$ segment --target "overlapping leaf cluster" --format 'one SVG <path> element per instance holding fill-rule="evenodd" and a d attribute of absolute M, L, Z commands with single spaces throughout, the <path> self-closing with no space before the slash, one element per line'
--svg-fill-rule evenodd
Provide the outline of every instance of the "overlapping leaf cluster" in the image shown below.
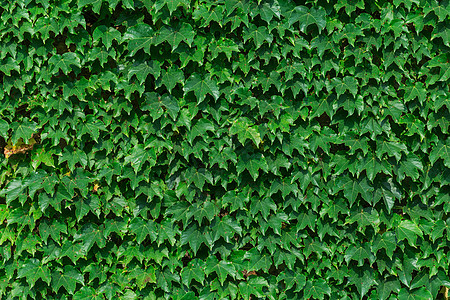
<path fill-rule="evenodd" d="M 217 0 L 213 1 L 161 0 L 18 0 L 2 1 L 0 35 L 0 147 L 0 298 L 13 299 L 352 299 L 433 299 L 449 285 L 450 195 L 449 81 L 450 77 L 450 2 L 430 0 L 359 1 Z"/>

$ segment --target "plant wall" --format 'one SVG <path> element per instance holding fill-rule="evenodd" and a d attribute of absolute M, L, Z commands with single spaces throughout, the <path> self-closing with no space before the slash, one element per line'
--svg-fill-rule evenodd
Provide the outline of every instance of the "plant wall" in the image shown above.
<path fill-rule="evenodd" d="M 424 0 L 363 1 L 211 0 L 108 0 L 2 0 L 0 12 L 0 299 L 400 299 L 446 299 L 450 260 L 450 148 L 449 127 L 450 33 L 450 1 Z"/>

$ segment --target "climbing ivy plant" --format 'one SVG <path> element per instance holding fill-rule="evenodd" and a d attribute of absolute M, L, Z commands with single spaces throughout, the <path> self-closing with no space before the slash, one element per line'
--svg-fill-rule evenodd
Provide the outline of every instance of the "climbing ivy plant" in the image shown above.
<path fill-rule="evenodd" d="M 450 248 L 450 101 L 450 5 L 448 0 L 330 0 L 308 1 L 270 0 L 1 0 L 0 11 L 0 299 L 446 299 L 449 282 Z"/>

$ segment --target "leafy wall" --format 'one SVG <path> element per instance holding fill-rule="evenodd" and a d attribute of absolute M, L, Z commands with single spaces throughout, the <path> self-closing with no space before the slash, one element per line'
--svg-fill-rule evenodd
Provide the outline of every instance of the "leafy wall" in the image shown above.
<path fill-rule="evenodd" d="M 348 1 L 142 0 L 14 0 L 1 3 L 0 88 L 0 299 L 424 299 L 444 298 L 449 282 L 450 221 L 449 54 L 450 41 L 449 2 L 436 0 Z"/>

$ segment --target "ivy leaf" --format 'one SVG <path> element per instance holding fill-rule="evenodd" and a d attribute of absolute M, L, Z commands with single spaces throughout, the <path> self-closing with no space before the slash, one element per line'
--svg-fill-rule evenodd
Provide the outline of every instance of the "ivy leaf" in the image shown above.
<path fill-rule="evenodd" d="M 433 297 L 430 291 L 425 287 L 421 287 L 421 288 L 411 290 L 403 288 L 399 291 L 398 296 L 399 298 L 407 300 L 421 300 L 432 299 Z"/>
<path fill-rule="evenodd" d="M 206 261 L 205 270 L 205 274 L 208 275 L 214 272 L 216 273 L 222 286 L 226 280 L 227 276 L 231 276 L 234 280 L 238 274 L 234 266 L 231 262 L 229 262 L 222 260 L 219 261 L 215 256 L 209 256 Z"/>
<path fill-rule="evenodd" d="M 226 242 L 231 242 L 232 239 L 235 235 L 236 234 L 240 236 L 242 232 L 242 228 L 239 224 L 238 222 L 228 215 L 218 219 L 219 218 L 214 219 L 211 225 L 213 232 L 215 241 L 221 237 L 223 237 Z"/>
<path fill-rule="evenodd" d="M 121 39 L 121 34 L 117 29 L 113 28 L 109 28 L 104 25 L 99 25 L 101 26 L 96 27 L 93 33 L 93 42 L 96 43 L 101 39 L 103 43 L 106 47 L 106 49 L 109 49 L 112 45 L 113 40 L 120 41 Z"/>
<path fill-rule="evenodd" d="M 369 247 L 367 244 L 363 246 L 361 245 L 356 246 L 354 245 L 350 246 L 345 253 L 344 257 L 347 262 L 348 265 L 352 259 L 358 261 L 358 266 L 362 266 L 364 265 L 364 261 L 366 258 L 369 262 L 373 263 L 375 261 L 375 257 L 374 256 L 371 252 Z"/>
<path fill-rule="evenodd" d="M 207 131 L 210 131 L 214 133 L 216 129 L 214 123 L 211 121 L 207 119 L 199 119 L 191 129 L 191 131 L 187 134 L 187 138 L 190 144 L 192 144 L 193 140 L 198 136 L 203 137 L 207 136 Z"/>
<path fill-rule="evenodd" d="M 377 235 L 377 236 L 373 242 L 372 246 L 372 250 L 375 253 L 382 249 L 385 249 L 387 256 L 392 259 L 393 255 L 394 252 L 397 246 L 397 241 L 394 232 L 388 231 L 381 235 Z"/>
<path fill-rule="evenodd" d="M 76 168 L 73 174 L 71 175 L 64 176 L 61 181 L 70 196 L 70 200 L 72 198 L 75 193 L 75 189 L 79 190 L 82 196 L 86 197 L 88 192 L 87 188 L 89 183 L 93 181 L 92 178 L 91 174 L 87 172 L 80 168 Z"/>
<path fill-rule="evenodd" d="M 96 142 L 98 142 L 98 138 L 100 137 L 100 131 L 106 130 L 105 129 L 105 124 L 101 121 L 95 118 L 91 115 L 90 114 L 87 118 L 86 122 L 80 123 L 82 124 L 79 123 L 80 128 L 78 132 L 77 133 L 77 137 L 80 138 L 84 135 L 87 134 Z"/>
<path fill-rule="evenodd" d="M 266 286 L 266 289 L 269 285 L 269 284 L 265 278 L 252 276 L 246 281 L 240 282 L 238 287 L 241 294 L 244 298 L 245 299 L 252 299 L 251 295 L 253 295 L 257 297 L 263 297 L 267 294 L 263 291 Z"/>
<path fill-rule="evenodd" d="M 406 177 L 404 176 L 408 176 L 416 180 L 417 180 L 420 174 L 419 175 L 419 170 L 423 172 L 423 167 L 422 163 L 419 158 L 415 154 L 409 153 L 406 157 L 405 159 L 402 159 L 397 167 L 397 173 L 399 177 L 400 182 L 401 181 Z"/>
<path fill-rule="evenodd" d="M 158 231 L 157 242 L 159 247 L 164 241 L 168 240 L 171 245 L 175 245 L 175 244 L 177 240 L 175 237 L 180 234 L 179 230 L 174 223 L 170 222 L 170 220 L 166 218 L 158 227 L 157 225 Z"/>
<path fill-rule="evenodd" d="M 219 54 L 220 53 L 224 53 L 229 61 L 231 59 L 233 52 L 239 53 L 239 49 L 238 44 L 236 44 L 233 40 L 229 39 L 221 38 L 223 39 L 213 41 L 209 47 L 209 51 L 211 51 L 212 57 L 211 56 L 212 59 L 216 58 Z"/>
<path fill-rule="evenodd" d="M 272 40 L 273 40 L 273 36 L 265 26 L 256 27 L 256 25 L 252 24 L 250 24 L 250 26 L 244 29 L 243 36 L 244 42 L 246 42 L 251 39 L 252 39 L 255 44 L 256 48 L 259 48 L 264 42 L 265 41 L 270 44 L 271 44 Z"/>
<path fill-rule="evenodd" d="M 407 148 L 404 144 L 392 141 L 387 141 L 383 140 L 381 143 L 377 143 L 377 148 L 376 153 L 378 158 L 382 160 L 382 155 L 386 153 L 391 157 L 394 156 L 397 160 L 398 162 L 401 158 L 401 152 L 403 152 L 406 154 L 410 153 L 409 152 Z"/>
<path fill-rule="evenodd" d="M 140 23 L 132 27 L 127 28 L 127 30 L 122 38 L 122 41 L 128 41 L 128 49 L 130 52 L 130 56 L 134 56 L 138 50 L 143 49 L 145 53 L 150 54 L 150 46 L 154 43 L 155 35 L 152 27 L 144 23 Z"/>
<path fill-rule="evenodd" d="M 63 153 L 59 158 L 58 163 L 60 164 L 64 162 L 67 162 L 69 169 L 73 172 L 75 168 L 75 165 L 79 163 L 83 167 L 87 166 L 88 160 L 87 156 L 85 152 L 77 148 L 73 150 L 73 147 L 69 145 L 69 146 L 65 147 L 63 151 Z"/>
<path fill-rule="evenodd" d="M 183 88 L 185 96 L 188 92 L 193 91 L 197 98 L 197 103 L 200 104 L 205 98 L 207 94 L 209 94 L 214 97 L 215 101 L 219 98 L 220 94 L 217 83 L 210 79 L 197 73 L 193 73 L 187 80 Z"/>
<path fill-rule="evenodd" d="M 11 125 L 12 131 L 11 143 L 14 145 L 18 143 L 19 139 L 23 139 L 23 143 L 27 144 L 31 138 L 36 129 L 38 124 L 32 121 L 31 122 L 27 119 L 24 119 L 21 123 L 17 122 L 13 122 Z"/>
<path fill-rule="evenodd" d="M 74 300 L 99 300 L 104 299 L 104 296 L 103 295 L 96 292 L 92 287 L 88 286 L 84 286 L 78 291 L 74 294 L 73 299 Z"/>
<path fill-rule="evenodd" d="M 140 62 L 142 61 L 135 62 L 131 68 L 129 69 L 128 76 L 128 80 L 129 80 L 135 75 L 141 85 L 145 83 L 146 79 L 150 73 L 155 78 L 159 78 L 161 70 L 160 65 L 157 61 L 153 60 L 149 60 L 151 61 L 146 61 Z"/>
<path fill-rule="evenodd" d="M 268 165 L 266 160 L 263 154 L 259 153 L 255 153 L 251 155 L 250 155 L 246 153 L 239 159 L 237 165 L 236 170 L 238 175 L 242 173 L 244 169 L 248 170 L 248 171 L 254 180 L 256 181 L 259 176 L 259 170 L 262 170 L 267 173 L 268 171 Z"/>
<path fill-rule="evenodd" d="M 58 292 L 62 285 L 70 295 L 74 295 L 73 294 L 76 288 L 76 284 L 78 283 L 84 286 L 84 278 L 80 272 L 72 266 L 68 265 L 64 267 L 64 270 L 58 271 L 53 272 L 52 277 L 52 286 L 54 286 L 54 291 Z"/>
<path fill-rule="evenodd" d="M 162 68 L 161 75 L 156 82 L 156 87 L 160 87 L 161 85 L 165 85 L 169 92 L 170 93 L 176 85 L 177 83 L 184 84 L 185 79 L 183 71 L 179 69 L 177 65 L 171 65 L 167 70 L 163 69 Z"/>
<path fill-rule="evenodd" d="M 245 266 L 247 271 L 256 271 L 263 270 L 264 272 L 268 272 L 269 268 L 271 267 L 273 263 L 272 261 L 272 257 L 266 253 L 262 254 L 255 248 L 253 248 L 245 253 L 244 258 L 246 262 Z"/>
<path fill-rule="evenodd" d="M 306 284 L 306 276 L 302 274 L 300 268 L 295 271 L 289 270 L 291 269 L 286 269 L 286 270 L 280 273 L 277 277 L 277 281 L 279 282 L 283 280 L 287 290 L 291 289 L 295 285 L 296 287 L 295 292 L 301 291 L 301 290 Z"/>
<path fill-rule="evenodd" d="M 410 245 L 410 246 L 415 247 L 417 238 L 417 236 L 423 237 L 423 233 L 420 228 L 416 224 L 409 220 L 405 220 L 401 221 L 397 228 L 396 233 L 397 237 L 399 241 L 406 239 L 407 239 Z"/>
<path fill-rule="evenodd" d="M 25 277 L 28 284 L 33 287 L 38 279 L 41 279 L 48 284 L 50 284 L 51 278 L 50 271 L 47 265 L 42 264 L 42 262 L 35 258 L 30 258 L 25 262 L 21 264 L 18 268 L 18 278 L 22 278 Z"/>
<path fill-rule="evenodd" d="M 195 255 L 196 254 L 199 248 L 202 243 L 206 243 L 206 240 L 203 234 L 203 233 L 196 223 L 194 223 L 181 233 L 180 244 L 185 246 L 188 242 Z"/>
<path fill-rule="evenodd" d="M 413 100 L 418 97 L 419 101 L 419 102 L 423 104 L 426 99 L 427 92 L 425 87 L 423 83 L 419 82 L 417 82 L 413 85 L 409 85 L 404 88 L 405 92 L 405 101 L 407 102 Z"/>
<path fill-rule="evenodd" d="M 260 212 L 263 217 L 267 222 L 267 218 L 270 214 L 270 211 L 276 212 L 277 210 L 277 206 L 273 200 L 269 197 L 262 197 L 252 201 L 250 204 L 250 213 L 254 218 Z"/>
<path fill-rule="evenodd" d="M 374 278 L 374 274 L 373 270 L 367 267 L 362 267 L 364 268 L 360 268 L 355 271 L 352 270 L 349 278 L 351 283 L 355 285 L 357 289 L 360 294 L 360 299 L 363 299 L 364 296 L 369 290 L 373 285 L 377 285 L 377 283 Z"/>
<path fill-rule="evenodd" d="M 190 2 L 186 0 L 157 0 L 154 5 L 154 7 L 157 11 L 162 9 L 164 6 L 166 4 L 170 14 L 171 16 L 175 10 L 179 7 L 189 8 L 190 4 Z"/>
<path fill-rule="evenodd" d="M 182 281 L 186 286 L 190 286 L 192 279 L 194 279 L 198 282 L 203 284 L 203 283 L 205 279 L 204 262 L 198 259 L 194 259 L 187 264 L 187 266 L 182 269 L 180 274 Z"/>
<path fill-rule="evenodd" d="M 313 297 L 317 299 L 324 299 L 324 295 L 331 295 L 331 289 L 324 279 L 320 278 L 321 279 L 313 280 L 308 280 L 304 288 L 304 292 L 303 297 L 308 298 Z"/>
<path fill-rule="evenodd" d="M 155 46 L 165 41 L 167 41 L 172 47 L 172 51 L 175 51 L 180 43 L 184 42 L 191 47 L 194 40 L 195 34 L 194 30 L 190 24 L 183 22 L 180 26 L 175 27 L 165 26 L 160 30 L 155 38 Z"/>
<path fill-rule="evenodd" d="M 209 170 L 203 168 L 197 169 L 193 167 L 192 167 L 187 170 L 186 175 L 187 181 L 189 185 L 190 184 L 194 181 L 195 186 L 201 189 L 203 189 L 205 182 L 207 182 L 211 184 L 213 184 L 213 178 Z"/>
<path fill-rule="evenodd" d="M 81 245 L 82 245 L 81 249 L 86 253 L 90 250 L 95 242 L 99 248 L 103 248 L 107 242 L 103 236 L 103 226 L 99 227 L 98 225 L 90 223 L 86 223 L 74 236 L 74 242 L 81 241 Z"/>
<path fill-rule="evenodd" d="M 392 292 L 398 293 L 400 290 L 401 285 L 400 284 L 399 280 L 395 278 L 391 278 L 393 279 L 382 280 L 379 284 L 377 288 L 378 293 L 379 295 L 379 299 L 384 300 L 388 299 L 388 298 Z"/>
<path fill-rule="evenodd" d="M 325 28 L 326 24 L 326 18 L 325 20 L 326 13 L 324 7 L 314 8 L 309 9 L 304 6 L 296 6 L 289 16 L 288 21 L 290 27 L 298 21 L 300 25 L 300 30 L 305 33 L 307 33 L 306 30 L 309 25 L 316 24 L 319 30 L 319 34 Z"/>
<path fill-rule="evenodd" d="M 351 92 L 355 98 L 358 90 L 358 81 L 353 77 L 347 76 L 342 79 L 336 77 L 331 80 L 332 85 L 335 89 L 337 93 L 338 96 L 343 95 L 347 90 Z"/>
<path fill-rule="evenodd" d="M 429 156 L 430 162 L 431 164 L 435 164 L 436 161 L 440 158 L 442 158 L 445 166 L 449 168 L 450 168 L 450 138 L 447 138 L 446 142 L 444 143 L 443 141 L 439 140 L 435 146 L 432 149 Z"/>
<path fill-rule="evenodd" d="M 91 212 L 98 217 L 99 217 L 101 211 L 100 210 L 100 200 L 98 196 L 96 195 L 87 195 L 89 196 L 85 198 L 83 197 L 79 198 L 75 203 L 75 209 L 76 207 L 75 213 L 77 220 L 78 221 L 79 221 L 90 212 Z"/>
<path fill-rule="evenodd" d="M 67 52 L 61 55 L 57 54 L 55 54 L 48 60 L 49 66 L 52 66 L 52 69 L 51 74 L 57 74 L 61 69 L 63 73 L 67 75 L 68 73 L 72 71 L 72 66 L 75 66 L 81 69 L 81 63 L 80 59 L 75 52 Z"/>
<path fill-rule="evenodd" d="M 136 235 L 136 240 L 138 244 L 142 244 L 142 242 L 146 239 L 147 235 L 149 235 L 151 242 L 156 241 L 157 237 L 157 229 L 154 220 L 144 220 L 140 218 L 136 217 L 130 222 L 129 227 L 129 231 L 134 234 Z"/>
<path fill-rule="evenodd" d="M 356 200 L 358 195 L 361 194 L 362 198 L 366 200 L 371 199 L 371 193 L 374 189 L 369 184 L 366 178 L 364 177 L 360 179 L 352 179 L 348 176 L 343 176 L 340 180 L 338 185 L 343 188 L 345 197 L 349 200 L 350 208 Z"/>
<path fill-rule="evenodd" d="M 125 156 L 124 161 L 125 164 L 131 164 L 135 172 L 136 175 L 138 172 L 146 162 L 149 162 L 151 167 L 152 166 L 156 163 L 156 159 L 157 157 L 156 152 L 154 148 L 146 149 L 143 144 L 138 144 L 132 149 L 129 155 Z"/>
<path fill-rule="evenodd" d="M 259 132 L 256 126 L 251 123 L 249 119 L 245 117 L 241 117 L 233 122 L 233 123 L 229 130 L 229 133 L 233 135 L 236 134 L 238 135 L 238 139 L 241 144 L 245 145 L 246 138 L 252 140 L 255 144 L 257 147 L 262 142 L 261 137 Z"/>

